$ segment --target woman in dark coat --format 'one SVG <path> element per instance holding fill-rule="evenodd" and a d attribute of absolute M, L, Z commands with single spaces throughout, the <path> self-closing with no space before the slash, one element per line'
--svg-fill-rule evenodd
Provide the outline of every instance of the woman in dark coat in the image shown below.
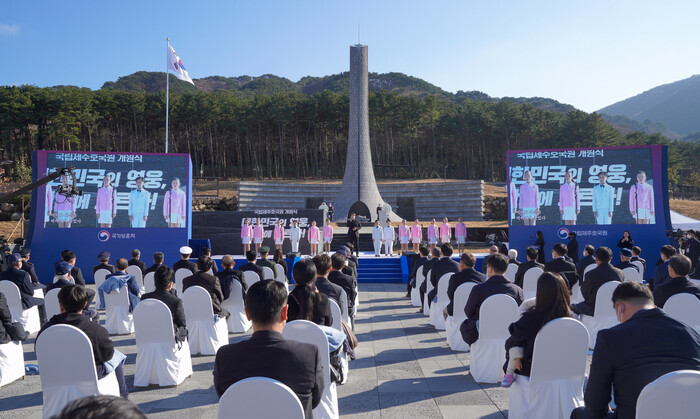
<path fill-rule="evenodd" d="M 293 275 L 296 285 L 292 292 L 288 295 L 288 321 L 299 320 L 308 320 L 320 325 L 331 326 L 333 321 L 332 314 L 328 297 L 317 290 L 314 285 L 316 277 L 316 269 L 315 265 L 311 259 L 304 259 L 297 262 L 293 268 Z"/>

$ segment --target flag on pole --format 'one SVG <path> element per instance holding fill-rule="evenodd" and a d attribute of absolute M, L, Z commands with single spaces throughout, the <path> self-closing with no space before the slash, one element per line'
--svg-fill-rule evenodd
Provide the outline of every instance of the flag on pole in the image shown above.
<path fill-rule="evenodd" d="M 178 79 L 189 82 L 194 85 L 192 78 L 189 75 L 182 62 L 177 54 L 172 47 L 168 43 L 168 69 L 173 71 Z"/>

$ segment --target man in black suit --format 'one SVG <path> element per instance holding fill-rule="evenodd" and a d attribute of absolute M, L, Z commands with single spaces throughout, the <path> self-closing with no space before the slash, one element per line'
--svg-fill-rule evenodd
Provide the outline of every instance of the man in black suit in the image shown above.
<path fill-rule="evenodd" d="M 633 254 L 632 250 L 627 248 L 622 248 L 620 252 L 620 263 L 616 264 L 615 267 L 621 270 L 628 268 L 634 268 L 639 273 L 639 268 L 634 264 L 631 261 Z"/>
<path fill-rule="evenodd" d="M 155 299 L 161 301 L 169 308 L 171 312 L 174 328 L 177 335 L 179 328 L 186 328 L 186 319 L 182 300 L 170 292 L 173 286 L 174 274 L 173 270 L 166 266 L 162 266 L 154 272 L 154 279 L 155 291 L 143 294 L 140 300 Z"/>
<path fill-rule="evenodd" d="M 139 249 L 132 249 L 131 254 L 132 258 L 128 261 L 128 265 L 131 266 L 138 266 L 141 271 L 143 277 L 145 275 L 146 267 L 145 263 L 144 262 L 140 260 L 140 257 L 141 253 Z"/>
<path fill-rule="evenodd" d="M 97 257 L 99 264 L 93 267 L 93 275 L 100 269 L 105 269 L 112 274 L 116 272 L 114 266 L 109 264 L 109 260 L 111 255 L 109 251 L 104 251 L 99 253 Z"/>
<path fill-rule="evenodd" d="M 34 288 L 45 288 L 45 286 L 41 284 L 36 273 L 33 263 L 29 262 L 30 255 L 31 251 L 30 249 L 25 247 L 19 252 L 22 259 L 22 265 L 21 269 L 28 273 L 29 273 L 32 284 Z"/>
<path fill-rule="evenodd" d="M 586 268 L 587 267 L 592 264 L 595 264 L 595 257 L 594 259 L 595 248 L 591 245 L 586 245 L 583 252 L 584 256 L 577 265 L 577 272 L 579 280 L 583 280 L 583 275 Z"/>
<path fill-rule="evenodd" d="M 224 255 L 222 258 L 222 264 L 223 270 L 216 273 L 215 276 L 219 279 L 222 290 L 224 300 L 228 299 L 232 288 L 232 284 L 234 280 L 239 282 L 241 286 L 243 299 L 245 300 L 245 292 L 247 289 L 247 285 L 244 280 L 242 272 L 238 270 L 234 270 L 235 261 L 231 255 Z"/>
<path fill-rule="evenodd" d="M 61 252 L 61 256 L 62 260 L 71 266 L 70 276 L 75 284 L 78 285 L 86 286 L 86 284 L 82 272 L 80 268 L 76 266 L 76 256 L 74 252 L 67 249 Z M 91 305 L 96 295 L 97 294 L 95 290 L 89 288 L 85 288 L 88 294 L 88 307 Z M 114 273 L 114 268 L 112 267 L 112 273 Z"/>
<path fill-rule="evenodd" d="M 6 280 L 15 284 L 19 290 L 23 309 L 28 309 L 37 305 L 39 313 L 40 321 L 42 325 L 46 322 L 46 313 L 43 298 L 34 297 L 34 288 L 29 274 L 21 269 L 22 261 L 20 254 L 16 253 L 7 256 L 8 269 L 0 273 L 0 280 Z"/>
<path fill-rule="evenodd" d="M 579 260 L 579 250 L 578 243 L 576 238 L 577 234 L 573 231 L 569 233 L 568 239 L 569 237 L 569 242 L 567 245 L 567 255 L 571 260 L 574 264 L 578 264 Z"/>
<path fill-rule="evenodd" d="M 347 221 L 348 232 L 347 233 L 347 240 L 352 244 L 351 253 L 353 249 L 359 257 L 359 236 L 361 227 L 361 223 L 356 218 L 355 213 L 351 213 L 350 217 Z"/>
<path fill-rule="evenodd" d="M 614 292 L 612 298 L 616 314 L 620 324 L 598 332 L 596 347 L 593 353 L 588 384 L 585 394 L 585 407 L 576 408 L 571 414 L 571 418 L 635 418 L 638 395 L 646 385 L 667 373 L 679 370 L 700 370 L 700 331 L 674 319 L 655 306 L 651 293 L 644 284 L 628 281 L 618 286 Z M 615 413 L 610 410 L 611 391 L 613 392 L 616 406 Z M 673 416 L 671 410 L 668 415 Z"/>
<path fill-rule="evenodd" d="M 433 264 L 438 261 L 441 256 L 441 252 L 439 248 L 435 247 L 431 250 L 431 258 L 425 261 L 421 267 L 423 276 L 426 278 L 421 285 L 420 288 L 421 301 L 423 305 L 426 297 L 427 289 L 427 284 L 430 279 L 428 275 L 431 270 Z M 418 310 L 422 312 L 422 309 Z"/>
<path fill-rule="evenodd" d="M 239 271 L 242 273 L 247 271 L 251 271 L 257 274 L 261 280 L 265 277 L 261 266 L 256 265 L 257 254 L 254 250 L 250 250 L 246 252 L 246 258 L 248 263 L 240 267 Z"/>
<path fill-rule="evenodd" d="M 409 276 L 407 282 L 407 296 L 410 297 L 411 289 L 416 287 L 416 275 L 419 269 L 421 269 L 425 261 L 429 260 L 429 256 L 430 250 L 426 245 L 422 244 L 419 247 L 420 258 L 414 258 Z"/>
<path fill-rule="evenodd" d="M 642 251 L 640 247 L 635 245 L 632 249 L 633 255 L 630 261 L 635 262 L 633 261 L 638 261 L 642 263 L 643 267 L 643 268 L 646 272 L 646 260 L 640 257 Z"/>
<path fill-rule="evenodd" d="M 216 353 L 213 372 L 214 387 L 219 398 L 234 383 L 249 377 L 267 377 L 281 382 L 290 388 L 298 397 L 304 410 L 306 419 L 313 419 L 312 410 L 320 403 L 325 385 L 325 380 L 330 379 L 328 372 L 322 369 L 321 356 L 316 345 L 285 339 L 282 334 L 287 318 L 287 293 L 283 283 L 276 281 L 259 281 L 250 287 L 246 296 L 246 314 L 251 321 L 254 333 L 248 340 L 223 346 Z"/>
<path fill-rule="evenodd" d="M 497 246 L 493 245 L 489 248 L 489 254 L 485 256 L 482 262 L 482 273 L 486 274 L 488 261 L 491 255 L 498 253 L 499 253 L 499 250 Z"/>
<path fill-rule="evenodd" d="M 454 295 L 458 287 L 464 283 L 471 282 L 478 284 L 484 282 L 486 278 L 483 274 L 474 269 L 476 258 L 472 253 L 466 252 L 461 255 L 459 267 L 460 267 L 460 272 L 453 274 L 449 282 L 447 293 L 449 300 L 449 302 L 445 309 L 445 313 L 449 316 L 453 316 Z M 460 306 L 458 309 L 462 309 Z"/>
<path fill-rule="evenodd" d="M 190 286 L 200 286 L 209 292 L 212 302 L 213 312 L 221 317 L 229 318 L 230 314 L 227 310 L 223 308 L 221 304 L 224 298 L 219 279 L 213 275 L 206 273 L 211 269 L 212 261 L 210 257 L 202 256 L 197 261 L 197 265 L 198 273 L 183 279 L 183 294 Z"/>
<path fill-rule="evenodd" d="M 203 247 L 201 253 L 204 257 L 205 256 L 211 257 L 211 249 L 208 247 Z M 216 263 L 214 262 L 212 266 L 212 272 L 215 276 L 218 271 L 218 267 Z M 273 271 L 274 273 L 274 268 Z"/>
<path fill-rule="evenodd" d="M 538 262 L 538 254 L 539 250 L 535 247 L 528 247 L 526 250 L 526 254 L 527 262 L 521 264 L 518 269 L 515 276 L 514 284 L 522 289 L 524 280 L 524 276 L 527 271 L 528 270 L 534 267 L 538 267 L 544 269 L 544 266 Z"/>
<path fill-rule="evenodd" d="M 569 289 L 577 282 L 576 267 L 574 263 L 565 258 L 567 254 L 568 250 L 567 246 L 562 243 L 557 243 L 553 246 L 552 255 L 552 260 L 545 263 L 544 270 L 551 272 L 560 273 L 567 281 Z"/>
<path fill-rule="evenodd" d="M 177 272 L 181 268 L 187 269 L 191 271 L 193 275 L 197 273 L 197 265 L 189 259 L 193 251 L 189 246 L 183 246 L 178 250 L 180 251 L 181 259 L 173 265 L 173 271 Z"/>
<path fill-rule="evenodd" d="M 345 306 L 346 310 L 348 301 L 344 301 L 341 298 L 343 288 L 329 281 L 328 277 L 331 267 L 331 258 L 324 253 L 324 254 L 314 256 L 313 261 L 317 271 L 317 276 L 314 285 L 319 292 L 325 294 L 329 299 L 333 299 L 338 304 L 342 311 Z"/>
<path fill-rule="evenodd" d="M 477 322 L 479 319 L 479 311 L 482 304 L 488 297 L 498 294 L 504 294 L 513 298 L 519 306 L 523 301 L 524 297 L 522 289 L 509 281 L 503 275 L 507 269 L 508 263 L 506 256 L 499 253 L 490 255 L 487 266 L 487 275 L 488 279 L 484 282 L 475 286 L 471 292 L 464 310 L 467 318 L 460 326 L 461 335 L 465 342 L 471 345 L 478 340 L 479 334 L 477 326 Z"/>
<path fill-rule="evenodd" d="M 440 248 L 443 256 L 435 262 L 433 264 L 431 268 L 431 276 L 429 279 L 434 288 L 428 293 L 428 304 L 429 308 L 437 293 L 437 288 L 439 280 L 446 274 L 453 274 L 460 271 L 460 267 L 458 263 L 452 259 L 453 249 L 450 243 L 443 243 Z"/>
<path fill-rule="evenodd" d="M 673 246 L 669 245 L 664 245 L 660 250 L 660 254 L 662 263 L 655 267 L 653 278 L 651 280 L 648 285 L 651 291 L 654 291 L 655 288 L 665 282 L 668 278 L 668 260 L 673 256 L 677 254 L 676 250 Z"/>
<path fill-rule="evenodd" d="M 624 276 L 622 271 L 614 267 L 610 263 L 612 256 L 612 251 L 607 247 L 599 247 L 595 253 L 597 267 L 586 273 L 581 286 L 581 290 L 584 300 L 583 302 L 571 305 L 572 311 L 577 314 L 581 314 L 590 316 L 594 315 L 595 304 L 598 290 L 605 283 L 612 281 L 624 282 Z"/>
<path fill-rule="evenodd" d="M 156 252 L 153 256 L 153 265 L 147 268 L 144 272 L 144 276 L 149 273 L 151 272 L 155 272 L 160 266 L 163 266 L 164 258 L 164 254 L 161 252 Z"/>
<path fill-rule="evenodd" d="M 698 239 L 698 232 L 691 229 L 687 231 L 687 240 L 686 244 L 685 255 L 691 260 L 692 266 L 691 272 L 695 275 L 699 274 L 700 258 L 700 242 Z"/>
<path fill-rule="evenodd" d="M 328 276 L 328 281 L 342 288 L 346 292 L 348 303 L 348 312 L 352 317 L 354 309 L 354 302 L 356 297 L 357 283 L 355 278 L 342 272 L 342 269 L 345 265 L 345 256 L 337 252 L 331 257 L 331 270 Z"/>
<path fill-rule="evenodd" d="M 679 293 L 688 293 L 694 295 L 700 300 L 700 287 L 688 278 L 688 274 L 692 271 L 692 263 L 689 258 L 683 255 L 677 254 L 669 259 L 668 263 L 669 275 L 669 279 L 662 284 L 656 287 L 653 293 L 655 303 L 657 307 L 663 307 L 668 299 L 672 296 Z"/>

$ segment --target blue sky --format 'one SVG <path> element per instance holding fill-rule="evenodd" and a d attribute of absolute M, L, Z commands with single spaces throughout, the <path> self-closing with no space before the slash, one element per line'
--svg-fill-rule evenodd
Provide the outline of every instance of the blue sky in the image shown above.
<path fill-rule="evenodd" d="M 296 81 L 305 75 L 320 76 L 347 71 L 349 64 L 348 46 L 357 42 L 359 23 L 362 43 L 369 45 L 369 70 L 375 72 L 399 72 L 418 77 L 449 91 L 478 90 L 493 96 L 547 96 L 590 112 L 654 87 L 700 73 L 700 33 L 697 29 L 700 2 L 682 1 L 440 1 L 355 1 L 349 2 L 313 0 L 261 1 L 122 1 L 66 0 L 4 1 L 0 4 L 0 85 L 34 84 L 38 86 L 75 85 L 98 89 L 103 83 L 140 70 L 164 72 L 167 35 L 192 77 L 275 74 Z"/>

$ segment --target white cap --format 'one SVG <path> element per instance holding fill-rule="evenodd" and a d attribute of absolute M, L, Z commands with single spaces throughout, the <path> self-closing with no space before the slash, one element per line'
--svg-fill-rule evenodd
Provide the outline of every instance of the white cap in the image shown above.
<path fill-rule="evenodd" d="M 188 254 L 188 255 L 193 253 L 193 249 L 188 246 L 182 246 L 180 249 L 180 254 Z"/>

